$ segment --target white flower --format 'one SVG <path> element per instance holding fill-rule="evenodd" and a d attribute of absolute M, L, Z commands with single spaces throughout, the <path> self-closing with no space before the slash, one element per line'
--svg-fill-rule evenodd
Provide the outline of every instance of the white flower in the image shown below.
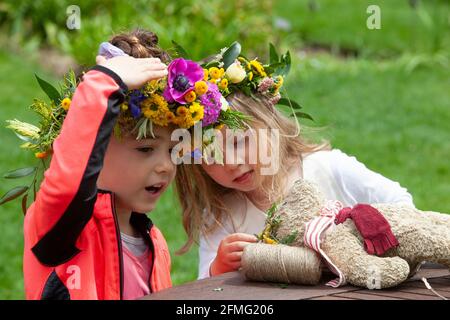
<path fill-rule="evenodd" d="M 234 63 L 229 66 L 226 70 L 226 74 L 229 79 L 232 83 L 240 83 L 246 77 L 246 73 L 240 62 L 237 59 Z"/>
<path fill-rule="evenodd" d="M 222 95 L 220 100 L 221 104 L 221 110 L 223 111 L 227 111 L 230 107 L 228 102 Z"/>

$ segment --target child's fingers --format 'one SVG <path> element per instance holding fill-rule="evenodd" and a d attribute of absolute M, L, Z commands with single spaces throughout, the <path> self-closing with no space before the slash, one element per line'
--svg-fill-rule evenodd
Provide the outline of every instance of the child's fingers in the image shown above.
<path fill-rule="evenodd" d="M 153 70 L 158 71 L 163 70 L 167 70 L 167 66 L 165 64 L 161 63 L 146 63 L 148 64 L 144 64 L 143 67 L 146 70 Z"/>
<path fill-rule="evenodd" d="M 235 241 L 237 242 L 233 242 L 228 245 L 228 250 L 231 252 L 242 252 L 247 245 L 251 243 L 248 242 L 240 241 Z"/>
<path fill-rule="evenodd" d="M 168 74 L 167 70 L 159 70 L 153 71 L 155 70 L 150 70 L 146 72 L 147 76 L 148 76 L 148 80 L 154 80 L 159 79 L 164 77 Z"/>
<path fill-rule="evenodd" d="M 166 69 L 167 67 L 167 65 L 161 62 L 159 59 L 155 58 L 145 58 L 143 59 L 137 59 L 139 60 L 139 64 L 145 68 L 146 69 L 151 69 L 155 70 L 160 69 Z"/>
<path fill-rule="evenodd" d="M 163 64 L 159 58 L 155 58 L 151 57 L 153 58 L 137 58 L 138 61 L 143 64 L 156 63 L 158 63 Z"/>
<path fill-rule="evenodd" d="M 229 268 L 233 270 L 238 270 L 241 266 L 241 262 L 240 260 L 235 262 L 230 262 L 228 265 Z"/>
<path fill-rule="evenodd" d="M 233 252 L 228 255 L 228 258 L 229 262 L 236 262 L 241 261 L 241 260 L 243 253 L 242 251 L 236 251 L 238 252 Z"/>
<path fill-rule="evenodd" d="M 252 242 L 257 242 L 257 238 L 253 235 L 244 233 L 235 233 L 228 236 L 228 241 L 231 242 L 239 241 Z"/>
<path fill-rule="evenodd" d="M 167 68 L 166 67 L 154 66 L 145 66 L 144 69 L 145 72 L 160 72 L 167 71 Z"/>

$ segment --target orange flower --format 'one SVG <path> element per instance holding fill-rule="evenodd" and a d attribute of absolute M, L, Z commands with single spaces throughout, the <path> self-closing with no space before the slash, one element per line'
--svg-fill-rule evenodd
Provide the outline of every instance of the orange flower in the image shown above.
<path fill-rule="evenodd" d="M 185 101 L 189 103 L 193 102 L 194 100 L 195 102 L 196 97 L 196 93 L 192 90 L 188 92 L 184 95 L 184 97 Z"/>
<path fill-rule="evenodd" d="M 47 157 L 48 153 L 47 155 L 47 152 L 37 152 L 36 154 L 35 152 L 35 157 L 39 159 L 43 159 Z"/>
<path fill-rule="evenodd" d="M 169 122 L 173 122 L 175 118 L 175 116 L 173 112 L 170 111 L 166 113 L 166 118 Z"/>
<path fill-rule="evenodd" d="M 189 110 L 185 107 L 183 106 L 179 106 L 181 107 L 178 107 L 176 111 L 177 115 L 182 116 L 186 115 L 188 111 Z"/>

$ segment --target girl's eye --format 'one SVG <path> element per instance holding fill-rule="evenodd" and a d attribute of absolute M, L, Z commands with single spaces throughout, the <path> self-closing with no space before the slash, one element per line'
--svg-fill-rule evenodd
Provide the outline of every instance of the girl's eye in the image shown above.
<path fill-rule="evenodd" d="M 135 149 L 138 150 L 138 151 L 143 153 L 147 153 L 154 150 L 152 149 L 154 148 L 148 147 L 141 147 L 143 148 L 139 148 Z"/>

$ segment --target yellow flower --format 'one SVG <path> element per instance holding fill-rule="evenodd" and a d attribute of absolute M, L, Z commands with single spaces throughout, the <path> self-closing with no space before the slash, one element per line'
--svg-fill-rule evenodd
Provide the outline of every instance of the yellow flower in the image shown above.
<path fill-rule="evenodd" d="M 197 102 L 193 102 L 189 108 L 189 110 L 191 114 L 191 116 L 194 122 L 196 122 L 202 119 L 203 119 L 204 114 L 204 110 L 203 106 L 199 103 Z"/>
<path fill-rule="evenodd" d="M 194 125 L 195 122 L 194 121 L 192 117 L 190 112 L 188 112 L 183 116 L 181 116 L 177 117 L 177 124 L 182 128 L 189 128 Z M 186 110 L 188 110 L 187 107 Z"/>
<path fill-rule="evenodd" d="M 177 108 L 176 112 L 178 116 L 184 116 L 188 113 L 188 109 L 186 107 L 182 106 L 181 106 Z"/>
<path fill-rule="evenodd" d="M 209 73 L 207 69 L 203 69 L 204 73 L 204 79 L 203 77 L 204 81 L 208 81 L 208 79 Z"/>
<path fill-rule="evenodd" d="M 220 81 L 219 88 L 223 90 L 227 88 L 228 84 L 228 80 L 227 79 L 223 79 Z"/>
<path fill-rule="evenodd" d="M 173 120 L 172 121 L 173 124 L 178 125 L 179 125 L 180 121 L 180 117 L 175 116 Z"/>
<path fill-rule="evenodd" d="M 124 111 L 128 110 L 128 104 L 127 103 L 123 103 L 121 106 L 121 110 Z"/>
<path fill-rule="evenodd" d="M 69 108 L 71 103 L 71 99 L 69 98 L 64 98 L 61 103 L 62 108 L 67 111 Z"/>
<path fill-rule="evenodd" d="M 224 124 L 219 124 L 215 126 L 215 129 L 220 130 L 224 127 Z"/>
<path fill-rule="evenodd" d="M 265 72 L 264 68 L 260 62 L 259 62 L 255 59 L 250 61 L 250 65 L 252 66 L 253 70 L 254 70 L 260 75 L 264 77 L 268 75 Z"/>
<path fill-rule="evenodd" d="M 280 75 L 276 77 L 277 84 L 279 85 L 280 88 L 282 86 L 284 82 L 284 78 Z"/>
<path fill-rule="evenodd" d="M 274 87 L 274 94 L 277 94 L 278 93 L 280 88 L 282 87 L 284 80 L 282 76 L 277 76 L 275 79 L 275 83 L 273 87 Z"/>
<path fill-rule="evenodd" d="M 166 113 L 166 117 L 169 123 L 170 121 L 172 124 L 175 118 L 175 116 L 173 112 L 169 111 L 167 112 Z"/>
<path fill-rule="evenodd" d="M 246 66 L 248 70 L 251 70 L 251 66 L 249 62 L 244 58 L 242 57 L 238 57 L 238 61 L 239 61 L 244 65 Z"/>
<path fill-rule="evenodd" d="M 200 96 L 206 93 L 208 89 L 208 86 L 205 81 L 199 81 L 195 83 L 195 91 L 198 96 Z"/>
<path fill-rule="evenodd" d="M 269 237 L 265 235 L 263 235 L 263 239 L 264 243 L 269 244 L 276 244 L 277 242 Z"/>
<path fill-rule="evenodd" d="M 148 82 L 147 82 L 144 87 L 143 90 L 144 93 L 148 95 L 149 95 L 155 92 L 158 88 L 158 81 L 156 80 L 152 80 Z"/>
<path fill-rule="evenodd" d="M 253 72 L 249 72 L 248 75 L 248 79 L 250 82 L 253 78 Z"/>
<path fill-rule="evenodd" d="M 246 59 L 242 57 L 238 57 L 238 60 L 243 63 L 247 63 L 247 60 Z"/>
<path fill-rule="evenodd" d="M 219 71 L 219 78 L 222 78 L 224 76 L 225 72 L 224 68 L 220 68 Z"/>
<path fill-rule="evenodd" d="M 209 70 L 209 74 L 212 79 L 216 79 L 220 78 L 220 74 L 221 74 L 220 70 L 216 67 L 211 67 Z"/>
<path fill-rule="evenodd" d="M 151 94 L 150 97 L 145 100 L 141 103 L 143 115 L 157 125 L 162 126 L 167 126 L 169 122 L 167 115 L 168 112 L 170 112 L 167 102 L 163 98 L 163 97 L 157 94 Z"/>
<path fill-rule="evenodd" d="M 188 92 L 184 95 L 184 97 L 185 101 L 189 103 L 193 102 L 194 100 L 195 102 L 196 97 L 196 93 L 192 90 Z"/>

